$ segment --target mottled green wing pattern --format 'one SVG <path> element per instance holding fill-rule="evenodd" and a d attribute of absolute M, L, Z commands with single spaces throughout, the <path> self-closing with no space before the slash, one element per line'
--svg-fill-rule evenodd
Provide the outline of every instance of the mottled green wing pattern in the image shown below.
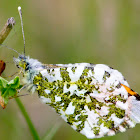
<path fill-rule="evenodd" d="M 79 64 L 71 64 L 65 65 L 59 64 L 60 68 L 50 68 L 42 70 L 34 77 L 33 84 L 37 86 L 37 89 L 39 96 L 43 102 L 50 105 L 68 124 L 72 126 L 72 128 L 90 138 L 101 137 L 107 135 L 113 135 L 119 131 L 124 132 L 128 128 L 135 126 L 135 122 L 129 116 L 130 112 L 129 103 L 131 103 L 131 97 L 128 97 L 128 93 L 125 89 L 121 84 L 128 86 L 128 84 L 120 72 L 102 64 L 95 65 L 86 63 L 81 63 Z"/>

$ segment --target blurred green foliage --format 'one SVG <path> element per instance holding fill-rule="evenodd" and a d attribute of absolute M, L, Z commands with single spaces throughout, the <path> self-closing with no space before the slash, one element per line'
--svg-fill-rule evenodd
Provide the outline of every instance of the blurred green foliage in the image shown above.
<path fill-rule="evenodd" d="M 43 63 L 71 63 L 80 62 L 103 63 L 121 71 L 133 89 L 139 92 L 140 76 L 139 72 L 140 68 L 140 63 L 139 65 L 140 57 L 139 53 L 140 51 L 140 20 L 139 16 L 140 10 L 140 1 L 136 0 L 105 0 L 107 1 L 99 0 L 56 0 L 52 1 L 48 0 L 44 0 L 40 1 L 36 0 L 25 1 L 13 0 L 0 0 L 0 28 L 2 28 L 8 18 L 12 16 L 16 19 L 16 26 L 4 43 L 5 44 L 21 53 L 23 52 L 23 43 L 21 31 L 19 15 L 18 16 L 17 8 L 20 4 L 21 8 L 22 6 L 24 26 L 26 41 L 26 55 L 30 55 L 30 57 L 38 59 Z M 57 121 L 61 121 L 63 124 L 52 139 L 57 140 L 61 139 L 74 140 L 80 139 L 81 140 L 86 140 L 86 137 L 76 132 L 72 129 L 46 105 L 39 102 L 37 95 L 34 95 L 21 98 L 34 124 L 40 135 L 43 137 L 46 133 Z M 5 110 L 0 109 L 0 139 L 5 140 L 20 140 L 24 139 L 31 140 L 32 138 L 27 125 L 17 106 L 13 100 L 9 104 Z M 138 125 L 133 129 L 131 129 L 124 133 L 120 133 L 115 136 L 111 137 L 100 138 L 100 140 L 115 140 L 119 139 L 132 140 L 139 140 L 140 135 L 139 131 L 140 125 Z M 1 59 L 7 62 L 12 62 L 12 57 L 18 55 L 13 52 L 1 47 L 0 52 Z M 5 71 L 3 75 L 6 76 L 12 75 L 16 71 L 18 71 L 12 63 L 8 63 Z"/>

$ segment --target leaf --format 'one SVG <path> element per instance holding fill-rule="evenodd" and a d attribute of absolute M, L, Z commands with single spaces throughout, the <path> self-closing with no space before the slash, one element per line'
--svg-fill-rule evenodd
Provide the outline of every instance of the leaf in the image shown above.
<path fill-rule="evenodd" d="M 3 94 L 2 97 L 6 98 L 7 97 L 8 99 L 9 95 L 8 97 L 9 93 L 9 89 L 5 89 Z"/>
<path fill-rule="evenodd" d="M 18 85 L 20 86 L 15 89 L 20 89 L 24 86 L 22 85 Z"/>
<path fill-rule="evenodd" d="M 12 88 L 10 88 L 8 92 L 9 92 L 9 96 L 15 96 L 17 94 L 17 90 Z"/>
<path fill-rule="evenodd" d="M 0 87 L 6 88 L 6 86 L 8 82 L 8 81 L 1 77 L 0 78 Z"/>
<path fill-rule="evenodd" d="M 19 77 L 15 77 L 15 79 L 14 79 L 9 82 L 8 81 L 8 85 L 12 88 L 18 88 L 20 86 L 20 82 Z"/>
<path fill-rule="evenodd" d="M 3 110 L 4 108 L 5 110 L 5 108 L 8 103 L 9 99 L 7 98 L 3 98 L 4 102 Z"/>
<path fill-rule="evenodd" d="M 4 88 L 2 89 L 1 90 L 1 96 L 4 96 L 5 92 L 5 91 L 8 89 Z"/>
<path fill-rule="evenodd" d="M 22 88 L 22 85 L 20 85 L 20 81 L 19 77 L 16 77 L 9 82 L 3 78 L 1 76 L 0 79 L 0 94 L 1 92 L 0 99 L 0 104 L 4 109 L 8 103 L 9 99 L 15 98 L 18 92 L 17 90 Z"/>

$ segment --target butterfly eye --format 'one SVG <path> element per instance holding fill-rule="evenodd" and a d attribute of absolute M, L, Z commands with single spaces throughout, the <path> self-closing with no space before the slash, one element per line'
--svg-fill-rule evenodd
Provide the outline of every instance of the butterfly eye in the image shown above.
<path fill-rule="evenodd" d="M 18 69 L 19 67 L 20 69 L 19 65 L 16 65 Z"/>

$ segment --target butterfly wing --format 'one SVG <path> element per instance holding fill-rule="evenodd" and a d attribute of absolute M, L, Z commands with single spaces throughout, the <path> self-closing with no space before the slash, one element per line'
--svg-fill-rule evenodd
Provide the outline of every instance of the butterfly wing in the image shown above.
<path fill-rule="evenodd" d="M 106 135 L 113 135 L 118 132 L 124 132 L 128 128 L 134 127 L 139 121 L 140 116 L 137 110 L 138 107 L 133 106 L 140 106 L 138 101 L 137 101 L 135 96 L 129 96 L 128 91 L 122 85 L 129 87 L 129 85 L 120 72 L 102 64 L 95 65 L 86 63 L 78 63 L 76 64 L 66 64 L 68 65 L 59 64 L 46 69 L 40 71 L 40 72 L 34 79 L 34 84 L 37 85 L 37 89 L 39 96 L 44 103 L 48 104 L 55 109 L 58 114 L 69 124 L 71 125 L 73 129 L 83 134 L 88 138 L 102 137 Z"/>

